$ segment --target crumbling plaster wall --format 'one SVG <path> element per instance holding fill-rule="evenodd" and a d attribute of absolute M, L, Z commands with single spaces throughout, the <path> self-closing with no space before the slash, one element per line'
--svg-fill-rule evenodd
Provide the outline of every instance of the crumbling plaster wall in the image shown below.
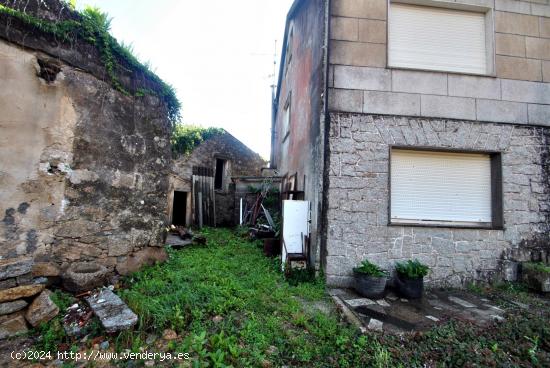
<path fill-rule="evenodd" d="M 39 261 L 52 262 L 62 266 L 77 260 L 96 260 L 122 273 L 128 272 L 128 262 L 135 266 L 135 262 L 129 256 L 149 246 L 162 246 L 162 229 L 166 219 L 166 199 L 170 159 L 169 129 L 165 106 L 155 97 L 130 97 L 114 90 L 110 85 L 79 69 L 60 63 L 62 70 L 53 83 L 47 83 L 37 76 L 37 56 L 44 59 L 50 57 L 0 40 L 0 78 L 2 82 L 0 105 L 0 124 L 2 131 L 0 150 L 0 210 L 4 216 L 0 228 L 0 257 L 7 258 L 29 255 Z"/>
<path fill-rule="evenodd" d="M 304 191 L 304 199 L 310 202 L 312 216 L 310 226 L 311 243 L 310 262 L 317 270 L 322 266 L 321 235 L 322 230 L 321 215 L 323 196 L 324 133 L 324 116 L 322 112 L 324 104 L 325 70 L 324 64 L 325 50 L 324 46 L 326 33 L 325 16 L 327 4 L 325 0 L 295 2 L 287 25 L 285 39 L 287 43 L 283 62 L 282 75 L 277 95 L 272 154 L 275 161 L 271 166 L 277 169 L 277 176 L 290 178 L 296 175 L 296 190 Z M 290 121 L 288 134 L 285 134 L 285 107 L 290 103 Z"/>
<path fill-rule="evenodd" d="M 217 157 L 228 161 L 226 172 L 226 184 L 224 190 L 216 190 L 216 223 L 220 225 L 229 225 L 235 223 L 234 208 L 234 192 L 229 184 L 232 176 L 261 176 L 261 169 L 268 164 L 256 153 L 230 134 L 226 133 L 215 136 L 200 144 L 189 155 L 180 156 L 173 161 L 168 200 L 170 211 L 172 215 L 173 197 L 173 191 L 192 192 L 192 185 L 193 167 L 208 167 L 215 171 Z M 192 210 L 187 213 L 191 215 Z"/>
<path fill-rule="evenodd" d="M 391 270 L 394 262 L 417 258 L 432 267 L 428 279 L 431 283 L 457 286 L 474 279 L 486 279 L 497 271 L 501 260 L 508 257 L 517 250 L 549 243 L 550 219 L 550 186 L 549 182 L 550 162 L 548 147 L 550 140 L 550 128 L 518 125 L 437 119 L 383 116 L 347 113 L 332 113 L 331 117 L 327 244 L 327 282 L 332 285 L 350 285 L 353 268 L 366 258 Z M 391 145 L 461 149 L 485 151 L 494 150 L 502 152 L 504 230 L 492 230 L 399 226 L 388 226 L 389 190 L 389 151 Z"/>

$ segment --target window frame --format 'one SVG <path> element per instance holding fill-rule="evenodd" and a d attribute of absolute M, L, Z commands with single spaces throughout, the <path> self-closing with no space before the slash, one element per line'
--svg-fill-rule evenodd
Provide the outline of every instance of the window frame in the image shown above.
<path fill-rule="evenodd" d="M 395 145 L 389 145 L 388 178 L 388 215 L 387 222 L 388 226 L 424 227 L 441 228 L 483 229 L 492 230 L 504 230 L 503 200 L 502 159 L 502 152 L 498 151 L 443 148 L 439 147 L 426 147 Z M 423 152 L 446 153 L 459 153 L 489 155 L 491 160 L 491 199 L 492 219 L 491 223 L 462 222 L 454 221 L 413 221 L 401 221 L 392 219 L 391 206 L 392 189 L 391 182 L 391 172 L 392 154 L 394 150 L 407 150 Z"/>
<path fill-rule="evenodd" d="M 294 27 L 292 23 L 289 30 L 287 42 L 285 46 L 286 47 L 285 66 L 285 77 L 290 67 L 291 67 L 293 54 L 292 50 L 294 35 Z"/>
<path fill-rule="evenodd" d="M 491 77 L 496 77 L 495 22 L 494 8 L 485 6 L 462 3 L 463 0 L 455 0 L 458 2 L 453 2 L 437 0 L 387 0 L 386 35 L 386 68 L 390 69 L 401 70 L 421 71 L 439 73 L 444 73 L 462 75 L 467 75 Z M 485 14 L 485 35 L 487 68 L 485 73 L 465 72 L 446 70 L 437 70 L 426 68 L 419 68 L 396 66 L 391 66 L 390 47 L 390 26 L 391 4 L 404 4 L 437 8 L 442 8 L 460 11 L 467 11 L 481 13 Z"/>
<path fill-rule="evenodd" d="M 283 108 L 283 114 L 282 125 L 283 129 L 282 142 L 285 142 L 288 138 L 290 134 L 291 129 L 291 125 L 292 103 L 291 104 L 292 93 L 289 93 L 289 94 Z M 287 113 L 288 115 L 288 121 L 287 118 Z"/>

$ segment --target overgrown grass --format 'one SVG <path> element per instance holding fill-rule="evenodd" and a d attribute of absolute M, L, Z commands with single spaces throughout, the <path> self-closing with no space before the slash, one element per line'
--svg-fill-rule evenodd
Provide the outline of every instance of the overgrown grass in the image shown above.
<path fill-rule="evenodd" d="M 194 367 L 401 367 L 550 367 L 550 312 L 547 301 L 529 293 L 519 284 L 504 284 L 494 288 L 480 287 L 475 290 L 510 310 L 504 322 L 481 327 L 466 322 L 454 321 L 434 327 L 427 332 L 396 336 L 373 333 L 361 335 L 353 328 L 340 320 L 337 312 L 326 308 L 331 306 L 323 282 L 304 274 L 288 282 L 281 273 L 275 261 L 265 258 L 257 244 L 246 240 L 236 232 L 219 229 L 206 229 L 207 245 L 171 251 L 167 263 L 150 267 L 125 279 L 126 287 L 118 292 L 141 318 L 136 330 L 122 333 L 110 339 L 118 352 L 128 349 L 136 353 L 145 350 L 190 353 Z M 165 328 L 175 329 L 180 338 L 169 342 L 160 339 Z M 50 327 L 45 333 L 52 329 L 48 347 L 56 344 L 55 327 Z M 530 308 L 524 309 L 512 304 L 515 299 L 529 304 Z M 150 334 L 159 337 L 154 343 L 145 343 Z M 156 362 L 157 366 L 171 366 L 167 363 Z M 58 341 L 67 343 L 67 338 Z"/>
<path fill-rule="evenodd" d="M 506 322 L 485 328 L 458 321 L 435 327 L 430 331 L 402 337 L 373 334 L 361 336 L 354 329 L 340 321 L 335 311 L 326 314 L 311 306 L 327 300 L 323 283 L 310 277 L 286 282 L 274 262 L 264 257 L 257 246 L 229 230 L 209 229 L 204 231 L 208 239 L 208 247 L 172 252 L 167 264 L 154 266 L 129 278 L 128 287 L 122 295 L 140 316 L 140 334 L 126 334 L 123 341 L 128 346 L 138 346 L 135 341 L 143 342 L 147 333 L 160 334 L 163 328 L 174 328 L 183 340 L 170 346 L 178 352 L 190 352 L 199 365 L 222 366 L 226 365 L 243 366 L 371 367 L 426 366 L 536 366 L 550 364 L 550 312 L 542 308 L 535 312 L 518 309 L 508 315 Z M 503 295 L 502 303 L 506 303 L 512 291 L 493 290 L 485 289 L 496 299 Z M 529 302 L 536 305 L 538 299 L 526 294 L 525 298 L 533 298 Z M 224 319 L 217 323 L 212 320 L 217 315 Z M 518 286 L 513 286 L 512 290 L 523 293 Z"/>

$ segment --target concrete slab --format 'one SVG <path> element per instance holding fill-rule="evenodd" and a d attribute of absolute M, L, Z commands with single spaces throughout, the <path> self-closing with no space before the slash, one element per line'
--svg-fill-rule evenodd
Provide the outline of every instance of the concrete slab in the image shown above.
<path fill-rule="evenodd" d="M 102 289 L 102 290 L 86 298 L 85 299 L 94 313 L 99 319 L 105 329 L 109 333 L 128 329 L 135 325 L 138 319 L 136 314 L 132 312 L 129 308 L 118 296 L 108 289 Z"/>
<path fill-rule="evenodd" d="M 372 300 L 367 298 L 358 298 L 360 299 L 345 300 L 345 302 L 349 305 L 354 308 L 356 307 L 370 305 L 376 304 L 377 303 Z"/>
<path fill-rule="evenodd" d="M 458 304 L 463 307 L 468 308 L 474 308 L 477 306 L 475 305 L 457 297 L 451 296 L 449 296 L 448 299 L 452 302 Z"/>
<path fill-rule="evenodd" d="M 360 296 L 351 289 L 345 289 L 339 294 L 345 295 L 344 300 L 355 320 L 360 322 L 365 330 L 382 330 L 388 333 L 401 334 L 408 332 L 426 330 L 435 324 L 454 319 L 464 321 L 469 321 L 482 326 L 495 321 L 503 321 L 505 310 L 492 304 L 490 300 L 464 291 L 456 290 L 450 292 L 441 290 L 427 290 L 421 300 L 409 300 L 396 297 L 392 292 L 388 293 L 385 298 L 375 301 Z M 331 294 L 336 291 L 332 289 Z"/>

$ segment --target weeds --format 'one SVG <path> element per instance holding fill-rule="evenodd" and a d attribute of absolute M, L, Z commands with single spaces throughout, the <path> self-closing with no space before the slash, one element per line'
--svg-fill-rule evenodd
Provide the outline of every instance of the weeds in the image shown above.
<path fill-rule="evenodd" d="M 319 303 L 328 303 L 324 283 L 312 273 L 304 280 L 287 282 L 280 270 L 280 264 L 275 260 L 264 257 L 254 242 L 247 241 L 230 230 L 206 229 L 202 232 L 207 238 L 207 246 L 187 248 L 180 251 L 169 251 L 169 259 L 166 263 L 149 267 L 124 279 L 126 288 L 118 292 L 140 318 L 137 330 L 123 332 L 116 336 L 112 345 L 116 351 L 130 350 L 136 352 L 151 349 L 190 354 L 193 367 L 273 367 L 282 366 L 305 367 L 408 367 L 507 366 L 511 367 L 550 366 L 550 311 L 545 301 L 525 292 L 520 284 L 508 284 L 482 290 L 497 303 L 503 303 L 510 307 L 509 298 L 520 296 L 523 301 L 533 307 L 528 310 L 516 307 L 510 309 L 505 322 L 492 324 L 483 328 L 467 322 L 453 321 L 434 327 L 426 332 L 397 336 L 372 333 L 362 335 L 340 320 L 337 313 L 310 307 Z M 51 349 L 61 342 L 69 343 L 58 321 L 36 332 L 44 335 L 40 343 L 42 347 Z M 160 337 L 166 328 L 174 329 L 179 334 L 179 339 L 152 345 L 145 342 L 150 334 Z M 55 295 L 56 303 L 66 306 L 73 301 L 64 294 Z M 98 329 L 90 333 L 90 337 L 99 336 L 103 333 Z"/>

